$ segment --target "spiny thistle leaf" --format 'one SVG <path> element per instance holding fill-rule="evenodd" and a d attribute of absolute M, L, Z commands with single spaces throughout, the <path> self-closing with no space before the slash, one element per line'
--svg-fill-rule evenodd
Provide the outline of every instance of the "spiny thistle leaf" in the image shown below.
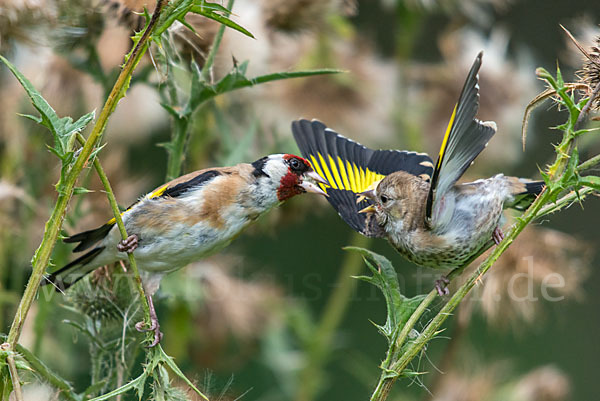
<path fill-rule="evenodd" d="M 166 368 L 164 366 L 160 365 L 153 373 L 152 393 L 151 400 L 185 401 L 189 399 L 184 391 L 176 387 L 173 387 Z"/>
<path fill-rule="evenodd" d="M 255 38 L 252 33 L 230 19 L 226 16 L 230 13 L 226 8 L 214 3 L 210 3 L 202 1 L 196 2 L 201 4 L 192 6 L 190 11 L 216 21 L 228 27 L 244 34 L 245 35 L 254 39 Z M 224 15 L 218 14 L 223 13 Z"/>
<path fill-rule="evenodd" d="M 189 24 L 186 23 L 184 18 L 188 12 L 195 13 L 218 22 L 247 36 L 255 38 L 250 32 L 229 18 L 230 10 L 217 3 L 210 3 L 203 0 L 185 0 L 181 1 L 176 1 L 166 6 L 159 22 L 153 36 L 153 40 L 160 42 L 161 35 L 177 20 L 189 29 Z"/>
<path fill-rule="evenodd" d="M 107 382 L 106 378 L 105 380 L 101 380 L 95 383 L 94 383 L 87 387 L 82 396 L 83 401 L 84 400 L 95 394 L 99 392 L 106 386 Z"/>
<path fill-rule="evenodd" d="M 579 163 L 579 157 L 577 148 L 574 148 L 566 166 L 563 174 L 560 180 L 560 184 L 565 188 L 571 185 L 576 183 L 576 179 L 577 167 Z"/>
<path fill-rule="evenodd" d="M 132 389 L 135 389 L 138 394 L 139 399 L 141 400 L 143 396 L 144 387 L 147 377 L 147 371 L 145 370 L 141 375 L 122 386 L 110 392 L 100 396 L 94 398 L 88 401 L 101 401 L 114 399 L 118 395 L 123 394 Z"/>
<path fill-rule="evenodd" d="M 163 362 L 181 379 L 200 396 L 203 400 L 209 401 L 208 397 L 205 395 L 189 380 L 175 363 L 172 357 L 167 355 L 159 344 L 156 348 L 156 352 L 160 357 L 162 362 Z"/>
<path fill-rule="evenodd" d="M 40 114 L 40 118 L 29 115 L 22 115 L 37 122 L 50 130 L 54 139 L 54 147 L 50 149 L 64 162 L 66 156 L 70 150 L 75 134 L 82 131 L 94 118 L 94 112 L 87 113 L 75 122 L 69 117 L 60 118 L 49 104 L 22 73 L 17 70 L 17 68 L 6 59 L 0 55 L 0 59 L 9 69 L 17 79 L 25 90 L 30 99 L 33 106 L 37 109 Z"/>
<path fill-rule="evenodd" d="M 248 64 L 247 60 L 238 66 L 235 66 L 231 71 L 215 84 L 210 84 L 203 80 L 197 79 L 193 80 L 189 102 L 183 113 L 185 115 L 189 114 L 204 102 L 218 95 L 239 89 L 274 81 L 288 79 L 338 73 L 343 72 L 342 70 L 332 69 L 324 69 L 308 70 L 288 72 L 281 72 L 263 75 L 252 78 L 247 78 L 245 74 Z"/>
<path fill-rule="evenodd" d="M 382 256 L 363 248 L 353 247 L 346 247 L 345 250 L 355 251 L 361 254 L 365 262 L 371 271 L 373 276 L 360 276 L 356 278 L 366 281 L 378 287 L 383 292 L 387 307 L 387 316 L 386 323 L 382 326 L 377 326 L 390 342 L 394 332 L 399 328 L 403 327 L 425 296 L 423 295 L 418 295 L 412 298 L 405 297 L 400 291 L 397 275 L 393 266 L 389 260 Z"/>

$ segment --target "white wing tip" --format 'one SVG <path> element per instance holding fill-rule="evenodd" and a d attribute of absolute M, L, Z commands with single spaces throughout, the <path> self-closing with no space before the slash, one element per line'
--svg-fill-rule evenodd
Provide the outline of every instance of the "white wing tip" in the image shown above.
<path fill-rule="evenodd" d="M 494 130 L 495 131 L 497 131 L 497 124 L 493 121 L 483 121 L 485 122 L 481 122 L 481 124 L 490 128 Z"/>

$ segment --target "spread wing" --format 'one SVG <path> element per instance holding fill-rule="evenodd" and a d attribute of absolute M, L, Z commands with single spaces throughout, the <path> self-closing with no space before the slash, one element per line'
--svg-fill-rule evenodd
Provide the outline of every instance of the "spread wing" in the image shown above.
<path fill-rule="evenodd" d="M 366 190 L 389 174 L 398 171 L 404 171 L 429 181 L 433 170 L 432 159 L 427 154 L 393 150 L 373 150 L 338 134 L 319 121 L 298 120 L 292 123 L 292 131 L 295 139 L 304 157 L 308 159 L 317 173 L 328 180 L 329 185 L 320 184 L 322 189 L 328 193 L 328 200 L 345 222 L 355 230 L 367 236 L 374 237 L 383 236 L 373 218 L 357 212 L 373 203 L 366 199 L 357 204 L 357 194 Z"/>
<path fill-rule="evenodd" d="M 431 226 L 436 225 L 436 221 L 431 221 L 439 217 L 441 212 L 435 200 L 441 200 L 446 192 L 450 189 L 463 174 L 480 152 L 486 147 L 488 142 L 496 131 L 496 124 L 492 122 L 482 122 L 475 118 L 479 107 L 479 99 L 478 72 L 481 66 L 483 53 L 480 52 L 471 68 L 457 103 L 455 107 L 445 134 L 432 178 L 426 206 L 426 217 Z"/>

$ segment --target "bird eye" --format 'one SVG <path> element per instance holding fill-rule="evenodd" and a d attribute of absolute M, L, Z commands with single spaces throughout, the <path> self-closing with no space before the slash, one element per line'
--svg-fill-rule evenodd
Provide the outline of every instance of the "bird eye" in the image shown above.
<path fill-rule="evenodd" d="M 384 205 L 388 200 L 388 198 L 387 197 L 382 195 L 380 198 L 381 201 Z"/>
<path fill-rule="evenodd" d="M 299 160 L 294 158 L 291 158 L 289 162 L 290 165 L 293 170 L 298 170 L 301 168 L 301 164 Z"/>

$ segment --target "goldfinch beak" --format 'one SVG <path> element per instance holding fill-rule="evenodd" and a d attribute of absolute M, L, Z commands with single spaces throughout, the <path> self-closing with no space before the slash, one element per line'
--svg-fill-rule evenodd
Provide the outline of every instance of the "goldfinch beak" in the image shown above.
<path fill-rule="evenodd" d="M 375 207 L 374 205 L 370 205 L 360 210 L 358 213 L 375 213 L 376 211 Z"/>
<path fill-rule="evenodd" d="M 304 172 L 304 176 L 309 178 L 318 183 L 324 184 L 328 185 L 328 181 L 323 178 L 319 175 L 313 170 L 312 170 L 305 173 Z"/>
<path fill-rule="evenodd" d="M 361 202 L 367 198 L 373 200 L 377 199 L 376 198 L 375 189 L 370 189 L 363 192 L 357 194 L 357 204 Z"/>
<path fill-rule="evenodd" d="M 304 178 L 305 178 L 300 185 L 306 192 L 310 192 L 316 194 L 327 196 L 327 192 L 324 191 L 315 183 L 328 185 L 329 184 L 326 179 L 322 178 L 319 174 L 315 173 L 313 169 L 303 174 Z"/>
<path fill-rule="evenodd" d="M 320 188 L 315 184 L 309 181 L 303 181 L 299 186 L 303 188 L 306 192 L 314 193 L 326 196 L 328 196 L 327 193 Z"/>
<path fill-rule="evenodd" d="M 326 192 L 314 183 L 318 183 L 328 185 L 328 182 L 317 174 L 317 173 L 312 170 L 302 174 L 305 179 L 299 186 L 303 188 L 307 192 L 314 193 L 326 196 L 328 196 Z"/>

